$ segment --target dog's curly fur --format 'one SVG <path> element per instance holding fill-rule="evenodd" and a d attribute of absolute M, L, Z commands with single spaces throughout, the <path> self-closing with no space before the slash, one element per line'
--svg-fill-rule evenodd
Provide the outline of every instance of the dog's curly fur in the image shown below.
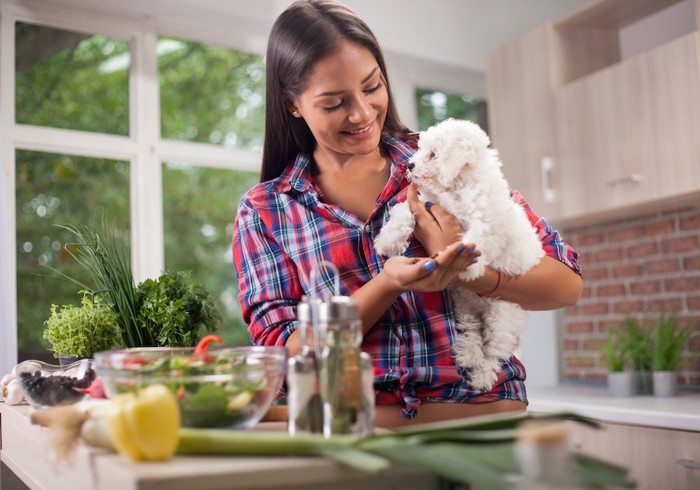
<path fill-rule="evenodd" d="M 544 253 L 540 242 L 522 207 L 511 199 L 509 186 L 501 170 L 501 162 L 496 150 L 490 148 L 489 136 L 476 124 L 464 120 L 448 119 L 420 133 L 417 151 L 410 160 L 408 178 L 417 185 L 422 200 L 437 203 L 458 219 L 465 230 L 461 241 L 466 244 L 475 244 L 482 254 L 479 260 L 464 270 L 459 276 L 466 281 L 482 276 L 487 265 L 509 276 L 521 275 L 537 264 Z M 515 303 L 479 296 L 468 288 L 451 288 L 458 331 L 452 344 L 453 354 L 457 364 L 469 369 L 472 387 L 489 391 L 495 383 L 503 361 L 511 356 L 519 344 L 520 335 L 528 320 L 527 312 Z M 374 243 L 376 249 L 380 254 L 391 256 L 405 253 L 415 226 L 415 219 L 406 201 L 392 207 L 389 219 L 382 228 Z"/>

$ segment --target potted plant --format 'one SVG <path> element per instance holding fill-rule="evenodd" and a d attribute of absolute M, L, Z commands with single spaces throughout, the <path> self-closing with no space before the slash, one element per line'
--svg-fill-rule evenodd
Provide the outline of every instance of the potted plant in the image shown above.
<path fill-rule="evenodd" d="M 608 332 L 607 340 L 602 349 L 604 355 L 607 361 L 608 369 L 608 394 L 612 396 L 630 396 L 634 394 L 634 378 L 632 372 L 626 370 L 629 360 L 629 354 L 625 340 L 619 330 L 612 328 Z"/>
<path fill-rule="evenodd" d="M 677 317 L 673 315 L 667 316 L 663 314 L 656 321 L 653 328 L 652 357 L 653 379 L 653 392 L 655 396 L 675 396 L 678 390 L 676 369 L 682 352 L 690 340 L 690 331 L 686 329 L 679 329 L 677 325 Z"/>
<path fill-rule="evenodd" d="M 43 332 L 43 338 L 48 341 L 54 354 L 62 365 L 67 364 L 81 358 L 91 358 L 95 352 L 111 349 L 122 342 L 117 328 L 118 322 L 118 315 L 114 312 L 96 296 L 86 291 L 80 291 L 83 295 L 80 306 L 70 305 L 58 306 L 54 304 L 51 307 L 51 315 L 45 322 L 45 328 Z"/>
<path fill-rule="evenodd" d="M 635 393 L 643 395 L 652 393 L 652 352 L 651 329 L 645 324 L 634 318 L 629 317 L 624 320 L 624 328 L 623 340 L 631 362 L 635 379 Z"/>

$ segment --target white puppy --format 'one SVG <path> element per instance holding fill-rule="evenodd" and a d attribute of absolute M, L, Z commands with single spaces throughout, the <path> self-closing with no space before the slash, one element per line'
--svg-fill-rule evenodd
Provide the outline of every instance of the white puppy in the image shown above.
<path fill-rule="evenodd" d="M 483 276 L 487 265 L 509 276 L 521 275 L 537 264 L 544 253 L 540 242 L 522 207 L 511 199 L 509 186 L 501 171 L 501 162 L 496 150 L 489 148 L 490 139 L 479 126 L 469 121 L 449 119 L 428 129 L 420 134 L 417 150 L 409 164 L 409 179 L 417 185 L 422 200 L 437 203 L 458 219 L 465 230 L 461 241 L 466 244 L 475 244 L 481 253 L 479 260 L 461 273 L 460 277 L 467 281 Z M 467 288 L 455 287 L 451 289 L 453 297 L 458 331 L 452 346 L 456 364 L 469 369 L 472 387 L 488 390 L 495 384 L 503 360 L 509 358 L 519 345 L 521 333 L 528 321 L 527 313 L 516 304 L 495 298 L 481 297 Z M 405 252 L 415 225 L 415 218 L 406 201 L 392 207 L 389 219 L 384 225 L 374 243 L 377 251 L 386 256 L 398 255 Z"/>

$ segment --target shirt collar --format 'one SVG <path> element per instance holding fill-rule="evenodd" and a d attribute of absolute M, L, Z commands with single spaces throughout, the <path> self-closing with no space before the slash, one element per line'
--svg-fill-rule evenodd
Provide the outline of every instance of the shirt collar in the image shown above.
<path fill-rule="evenodd" d="M 301 193 L 306 192 L 313 188 L 313 180 L 311 177 L 311 154 L 299 154 L 292 164 L 288 165 L 280 177 L 276 179 L 275 188 L 278 192 L 287 192 L 293 189 Z M 408 161 L 415 151 L 415 147 L 410 144 L 398 138 L 387 133 L 382 133 L 381 143 L 389 155 L 392 163 L 391 173 L 394 178 L 401 180 L 405 174 Z"/>

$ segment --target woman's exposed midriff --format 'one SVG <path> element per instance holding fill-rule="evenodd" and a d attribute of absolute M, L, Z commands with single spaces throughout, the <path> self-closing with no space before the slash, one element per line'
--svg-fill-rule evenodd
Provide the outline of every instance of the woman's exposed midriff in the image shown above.
<path fill-rule="evenodd" d="M 398 405 L 376 405 L 376 426 L 389 429 L 422 423 L 426 423 L 477 416 L 501 413 L 522 413 L 526 411 L 527 403 L 517 400 L 500 400 L 492 402 L 476 403 L 444 403 L 422 402 L 415 418 L 409 419 L 401 414 L 402 407 Z"/>

